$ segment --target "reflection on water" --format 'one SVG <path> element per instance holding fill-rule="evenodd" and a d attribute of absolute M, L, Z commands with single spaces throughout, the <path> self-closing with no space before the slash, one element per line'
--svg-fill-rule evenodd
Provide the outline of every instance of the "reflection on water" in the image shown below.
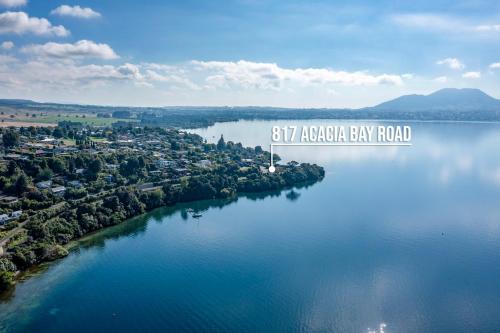
<path fill-rule="evenodd" d="M 324 165 L 328 176 L 320 183 L 299 189 L 241 197 L 233 201 L 208 201 L 160 209 L 82 240 L 67 258 L 48 266 L 47 271 L 20 284 L 8 300 L 0 304 L 0 331 L 14 332 L 331 332 L 497 332 L 500 327 L 500 204 L 500 153 L 497 147 L 500 137 L 500 125 L 463 123 L 412 123 L 413 147 L 378 147 L 276 148 L 284 160 L 312 161 Z M 241 141 L 248 146 L 269 144 L 270 129 L 277 122 L 241 122 L 221 124 L 198 131 L 214 142 L 222 132 L 226 140 Z M 193 219 L 193 212 L 203 213 L 200 219 Z M 294 124 L 319 124 L 315 121 Z"/>
<path fill-rule="evenodd" d="M 281 155 L 283 163 L 291 160 L 313 162 L 327 166 L 334 166 L 338 163 L 358 164 L 365 166 L 373 161 L 383 161 L 395 163 L 403 167 L 409 164 L 425 162 L 424 168 L 428 173 L 429 178 L 444 185 L 451 182 L 457 177 L 474 176 L 478 181 L 500 185 L 500 155 L 494 153 L 497 149 L 500 138 L 500 123 L 451 123 L 405 122 L 400 125 L 411 125 L 413 134 L 412 141 L 413 147 L 390 146 L 386 147 L 362 146 L 358 147 L 333 146 L 327 147 L 295 146 L 291 147 L 281 146 L 273 148 L 275 152 Z M 324 125 L 337 125 L 346 126 L 365 124 L 375 126 L 386 124 L 374 122 L 367 123 L 359 122 L 326 120 L 296 121 L 291 120 L 274 122 L 262 121 L 240 121 L 236 126 L 232 123 L 220 123 L 208 128 L 192 130 L 190 131 L 201 135 L 214 144 L 223 133 L 226 139 L 252 146 L 260 145 L 268 149 L 271 139 L 271 131 L 273 126 L 284 126 L 300 124 L 298 126 Z"/>

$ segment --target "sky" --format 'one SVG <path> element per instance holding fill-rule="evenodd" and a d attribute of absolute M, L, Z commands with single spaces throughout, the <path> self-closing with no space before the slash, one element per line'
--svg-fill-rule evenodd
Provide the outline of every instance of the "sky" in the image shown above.
<path fill-rule="evenodd" d="M 46 102 L 141 106 L 254 106 L 347 108 L 370 106 L 404 94 L 427 94 L 445 87 L 467 87 L 478 88 L 500 99 L 500 2 L 481 0 L 430 0 L 414 1 L 362 0 L 338 1 L 316 0 L 150 0 L 146 1 L 128 0 L 62 1 L 42 0 L 0 0 L 0 98 L 20 98 Z"/>

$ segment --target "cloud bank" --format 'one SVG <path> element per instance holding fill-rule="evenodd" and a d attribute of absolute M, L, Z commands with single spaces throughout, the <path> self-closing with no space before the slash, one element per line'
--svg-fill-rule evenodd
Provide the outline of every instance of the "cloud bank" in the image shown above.
<path fill-rule="evenodd" d="M 24 12 L 11 12 L 0 13 L 0 34 L 14 34 L 21 35 L 30 33 L 37 35 L 56 36 L 63 37 L 69 35 L 70 33 L 66 28 L 60 25 L 56 26 L 52 25 L 47 19 L 43 18 L 30 17 Z"/>
<path fill-rule="evenodd" d="M 28 0 L 0 0 L 0 6 L 11 8 L 9 7 L 18 7 L 26 5 L 27 1 Z"/>
<path fill-rule="evenodd" d="M 81 40 L 73 44 L 50 42 L 43 44 L 30 45 L 22 48 L 22 52 L 42 57 L 63 58 L 95 58 L 107 60 L 120 58 L 108 44 L 100 44 L 87 40 Z"/>
<path fill-rule="evenodd" d="M 237 87 L 252 89 L 280 89 L 284 84 L 289 82 L 298 84 L 303 86 L 314 85 L 337 84 L 352 86 L 365 85 L 400 85 L 404 82 L 400 75 L 388 74 L 373 75 L 365 71 L 357 71 L 353 72 L 341 71 L 337 71 L 326 68 L 304 68 L 289 69 L 280 67 L 274 63 L 259 63 L 241 60 L 237 62 L 203 61 L 191 61 L 196 69 L 211 72 L 206 78 L 206 82 L 209 86 L 222 88 Z"/>

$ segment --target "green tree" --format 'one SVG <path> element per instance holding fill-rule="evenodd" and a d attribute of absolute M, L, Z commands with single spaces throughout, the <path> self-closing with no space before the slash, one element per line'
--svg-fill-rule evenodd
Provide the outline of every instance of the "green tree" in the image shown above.
<path fill-rule="evenodd" d="M 7 169 L 7 175 L 10 176 L 14 175 L 16 173 L 17 169 L 17 163 L 15 161 L 11 160 L 12 161 L 9 161 Z"/>
<path fill-rule="evenodd" d="M 11 148 L 17 146 L 19 143 L 19 135 L 16 131 L 10 130 L 9 130 L 3 134 L 2 139 L 3 143 L 6 148 Z"/>
<path fill-rule="evenodd" d="M 88 178 L 92 179 L 93 180 L 97 179 L 98 172 L 99 173 L 102 169 L 102 163 L 100 159 L 96 158 L 92 160 L 91 160 L 89 164 L 88 165 L 87 174 Z"/>
<path fill-rule="evenodd" d="M 24 193 L 28 189 L 29 185 L 29 181 L 27 176 L 23 173 L 21 173 L 16 180 L 14 184 L 14 189 L 17 195 L 20 195 Z"/>
<path fill-rule="evenodd" d="M 52 135 L 56 138 L 62 138 L 64 135 L 63 131 L 60 127 L 56 127 L 53 132 Z"/>
<path fill-rule="evenodd" d="M 43 168 L 45 169 L 41 169 L 39 173 L 37 174 L 36 179 L 37 183 L 39 181 L 44 181 L 49 180 L 53 177 L 53 173 L 51 169 L 47 168 Z"/>
<path fill-rule="evenodd" d="M 4 271 L 0 271 L 0 292 L 4 291 L 14 284 L 14 274 L 11 272 Z"/>
<path fill-rule="evenodd" d="M 224 150 L 226 146 L 223 136 L 222 134 L 221 136 L 217 143 L 217 149 L 220 150 Z"/>

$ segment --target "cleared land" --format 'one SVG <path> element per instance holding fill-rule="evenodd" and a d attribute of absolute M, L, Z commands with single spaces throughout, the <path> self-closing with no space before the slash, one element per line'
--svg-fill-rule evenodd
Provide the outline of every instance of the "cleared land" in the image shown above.
<path fill-rule="evenodd" d="M 80 122 L 86 125 L 99 126 L 109 126 L 114 123 L 120 121 L 134 122 L 138 120 L 134 119 L 106 118 L 98 117 L 94 114 L 78 114 L 52 113 L 29 113 L 17 114 L 4 112 L 4 114 L 0 115 L 0 127 L 11 127 L 9 126 L 18 127 L 26 126 L 47 127 L 55 127 L 59 122 L 63 121 Z"/>

